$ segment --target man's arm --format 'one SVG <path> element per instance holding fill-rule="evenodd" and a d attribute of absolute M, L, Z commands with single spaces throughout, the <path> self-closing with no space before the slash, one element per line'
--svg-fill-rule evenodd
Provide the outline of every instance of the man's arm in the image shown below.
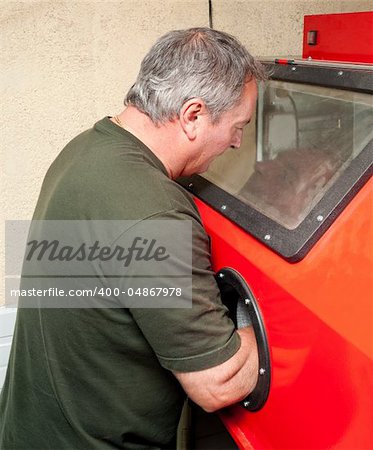
<path fill-rule="evenodd" d="M 258 354 L 256 341 L 253 329 L 252 327 L 241 328 L 237 331 L 241 339 L 241 345 L 238 351 L 228 360 L 221 364 L 211 368 L 199 371 L 189 372 L 173 372 L 176 377 L 191 400 L 192 400 L 208 412 L 212 412 L 244 399 L 256 386 L 258 375 Z"/>

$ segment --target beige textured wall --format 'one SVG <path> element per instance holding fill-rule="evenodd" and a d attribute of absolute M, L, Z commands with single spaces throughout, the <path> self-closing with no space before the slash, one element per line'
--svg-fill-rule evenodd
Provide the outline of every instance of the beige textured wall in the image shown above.
<path fill-rule="evenodd" d="M 259 56 L 271 56 L 302 55 L 303 16 L 310 14 L 321 14 L 362 11 L 369 11 L 373 9 L 372 0 L 263 0 L 259 1 L 249 0 L 213 0 L 213 27 L 233 34 L 241 39 L 253 55 Z"/>
<path fill-rule="evenodd" d="M 49 165 L 67 141 L 105 115 L 113 114 L 120 111 L 124 94 L 135 78 L 140 60 L 156 37 L 171 29 L 208 25 L 208 0 L 155 0 L 15 1 L 0 0 L 1 121 L 0 125 L 1 149 L 1 223 L 6 219 L 30 219 L 33 211 L 43 177 Z M 213 27 L 225 30 L 239 37 L 255 55 L 301 54 L 302 19 L 304 14 L 370 10 L 372 2 L 364 0 L 334 1 L 306 0 L 267 0 L 259 1 L 213 0 Z M 3 273 L 3 243 L 0 247 L 0 273 Z M 1 227 L 0 243 L 4 242 L 3 227 Z"/>
<path fill-rule="evenodd" d="M 261 56 L 302 55 L 303 16 L 311 14 L 321 14 L 347 12 L 368 11 L 373 9 L 373 4 L 371 0 L 255 0 L 213 0 L 213 27 L 236 35 L 245 44 L 252 54 Z"/>

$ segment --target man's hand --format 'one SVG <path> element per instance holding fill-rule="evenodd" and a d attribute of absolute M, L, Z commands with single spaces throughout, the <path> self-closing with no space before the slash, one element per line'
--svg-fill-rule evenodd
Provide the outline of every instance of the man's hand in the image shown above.
<path fill-rule="evenodd" d="M 200 371 L 182 373 L 180 372 L 174 372 L 174 374 L 191 400 L 192 400 L 208 412 L 212 412 L 244 399 L 248 394 L 252 392 L 256 385 L 258 377 L 258 354 L 256 340 L 252 326 L 236 330 L 241 339 L 241 344 L 240 348 L 235 355 L 225 362 L 217 366 Z"/>

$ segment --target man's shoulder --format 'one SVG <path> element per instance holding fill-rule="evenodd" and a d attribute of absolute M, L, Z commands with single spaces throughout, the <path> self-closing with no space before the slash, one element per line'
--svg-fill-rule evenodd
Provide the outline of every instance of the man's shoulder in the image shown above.
<path fill-rule="evenodd" d="M 118 127 L 107 118 L 99 122 L 92 128 L 80 134 L 69 143 L 56 159 L 49 169 L 44 181 L 39 202 L 40 213 L 44 218 L 46 206 L 54 218 L 66 217 L 71 218 L 83 217 L 94 219 L 141 219 L 165 212 L 174 211 L 199 221 L 199 214 L 191 196 L 182 186 L 169 178 L 163 165 L 152 153 L 128 133 Z"/>
<path fill-rule="evenodd" d="M 188 212 L 192 214 L 197 214 L 199 217 L 197 208 L 191 196 L 187 190 L 175 181 L 170 179 L 166 176 L 161 176 L 159 182 L 160 180 L 160 185 L 165 196 L 165 200 L 167 200 L 169 204 L 170 209 L 182 212 Z"/>
<path fill-rule="evenodd" d="M 183 218 L 189 218 L 200 222 L 200 218 L 198 210 L 191 196 L 188 191 L 175 181 L 167 177 L 168 176 L 153 168 L 145 168 L 139 167 L 134 169 L 130 176 L 131 180 L 127 180 L 128 186 L 132 186 L 130 197 L 134 208 L 140 208 L 150 216 L 155 215 L 173 216 Z"/>

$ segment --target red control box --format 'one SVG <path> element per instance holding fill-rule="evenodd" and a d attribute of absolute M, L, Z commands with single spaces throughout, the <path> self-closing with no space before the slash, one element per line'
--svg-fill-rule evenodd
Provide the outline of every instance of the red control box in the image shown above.
<path fill-rule="evenodd" d="M 310 58 L 318 60 L 341 61 L 368 63 L 373 63 L 373 12 L 361 12 L 334 14 L 316 15 L 304 16 L 303 54 L 303 58 Z"/>

